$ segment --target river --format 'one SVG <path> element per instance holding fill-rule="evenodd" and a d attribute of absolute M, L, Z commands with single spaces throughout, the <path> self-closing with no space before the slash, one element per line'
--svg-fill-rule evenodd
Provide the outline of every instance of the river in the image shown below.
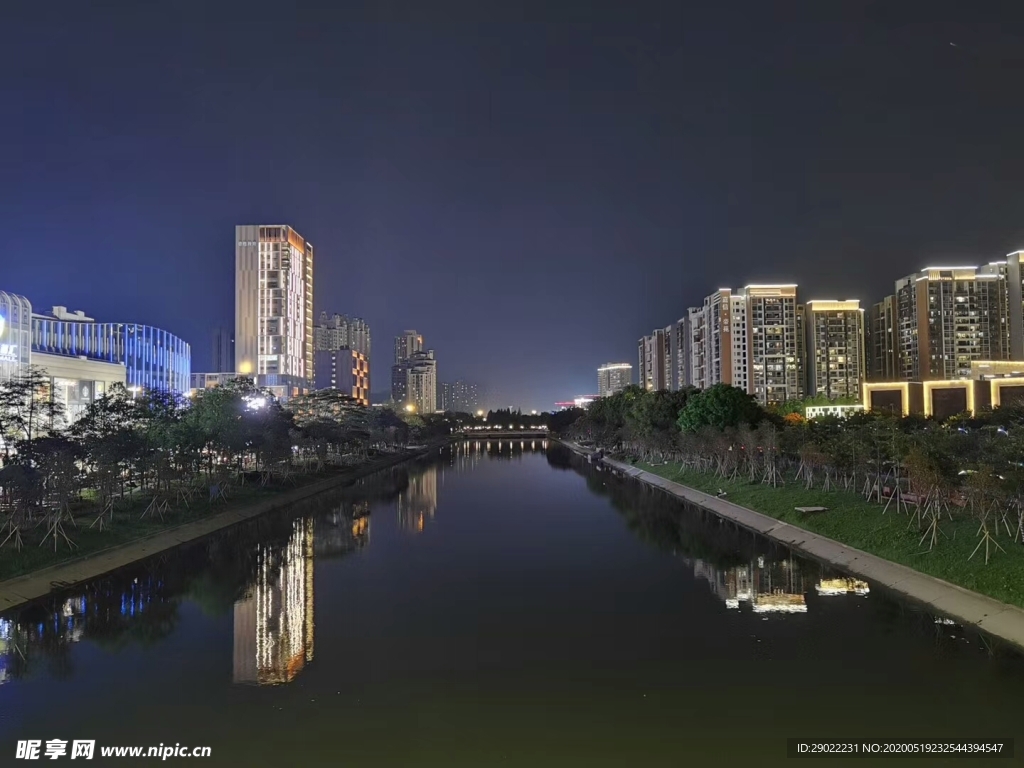
<path fill-rule="evenodd" d="M 1024 669 L 1021 657 L 965 629 L 791 553 L 628 479 L 583 466 L 564 447 L 539 441 L 464 443 L 277 514 L 155 558 L 0 619 L 0 765 L 14 757 L 16 740 L 95 740 L 98 745 L 209 745 L 213 756 L 195 763 L 214 766 L 648 766 L 784 764 L 787 738 L 1020 738 Z M 151 764 L 122 758 L 110 765 Z"/>

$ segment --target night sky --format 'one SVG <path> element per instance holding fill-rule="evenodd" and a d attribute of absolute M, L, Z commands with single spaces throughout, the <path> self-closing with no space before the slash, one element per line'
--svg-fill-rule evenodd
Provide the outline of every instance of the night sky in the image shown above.
<path fill-rule="evenodd" d="M 490 16 L 475 2 L 471 12 L 401 13 L 398 4 L 259 3 L 106 3 L 102 13 L 78 3 L 5 4 L 0 52 L 0 289 L 25 294 L 40 310 L 59 303 L 101 319 L 144 322 L 166 328 L 193 344 L 193 371 L 209 367 L 211 330 L 233 322 L 234 225 L 288 222 L 316 247 L 315 307 L 366 317 L 374 335 L 374 391 L 386 389 L 395 333 L 415 327 L 439 356 L 439 379 L 470 378 L 490 387 L 493 404 L 540 408 L 596 389 L 596 366 L 607 361 L 635 361 L 637 337 L 677 319 L 716 287 L 796 280 L 803 298 L 880 298 L 900 276 L 932 264 L 984 263 L 1024 246 L 1024 8 L 988 3 L 984 25 L 953 17 L 967 3 L 923 3 L 723 3 L 696 12 L 641 3 L 635 19 L 598 10 L 601 4 L 560 4 L 562 18 L 501 3 Z"/>

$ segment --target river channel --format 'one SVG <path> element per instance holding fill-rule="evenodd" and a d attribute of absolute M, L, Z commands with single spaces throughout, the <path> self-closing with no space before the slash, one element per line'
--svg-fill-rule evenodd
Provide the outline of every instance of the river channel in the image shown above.
<path fill-rule="evenodd" d="M 788 551 L 627 478 L 596 471 L 554 442 L 467 442 L 205 540 L 0 617 L 0 766 L 13 759 L 17 739 L 95 740 L 98 745 L 209 745 L 211 758 L 167 762 L 216 766 L 649 766 L 785 764 L 786 738 L 1013 738 L 1024 750 L 1024 664 L 1019 656 L 958 625 Z M 154 764 L 121 758 L 110 765 Z"/>

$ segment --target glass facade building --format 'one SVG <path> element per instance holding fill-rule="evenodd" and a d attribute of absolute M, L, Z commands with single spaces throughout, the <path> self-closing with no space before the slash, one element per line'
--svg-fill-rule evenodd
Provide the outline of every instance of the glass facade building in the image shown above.
<path fill-rule="evenodd" d="M 52 316 L 32 315 L 32 350 L 36 352 L 77 357 L 124 365 L 126 369 L 126 386 L 153 390 L 166 391 L 187 395 L 190 388 L 190 345 L 165 330 L 145 325 L 130 323 L 104 323 L 96 322 L 80 313 L 69 313 L 59 306 Z"/>
<path fill-rule="evenodd" d="M 31 304 L 24 296 L 0 291 L 0 381 L 7 380 L 21 375 L 29 367 L 31 350 L 31 319 L 32 315 Z"/>

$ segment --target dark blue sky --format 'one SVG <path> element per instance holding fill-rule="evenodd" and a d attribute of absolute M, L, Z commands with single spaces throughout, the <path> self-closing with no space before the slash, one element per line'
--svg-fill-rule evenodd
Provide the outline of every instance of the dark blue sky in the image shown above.
<path fill-rule="evenodd" d="M 105 3 L 102 13 L 75 1 L 4 10 L 5 45 L 0 49 L 0 289 L 26 294 L 39 308 L 62 303 L 102 319 L 147 322 L 176 332 L 192 344 L 195 371 L 208 367 L 212 327 L 233 322 L 233 225 L 240 223 L 291 223 L 317 247 L 315 307 L 367 317 L 375 339 L 374 390 L 385 390 L 394 334 L 415 327 L 438 353 L 440 379 L 474 378 L 499 394 L 497 401 L 535 409 L 595 389 L 595 367 L 611 359 L 634 362 L 637 337 L 678 318 L 713 289 L 759 280 L 800 282 L 803 298 L 880 298 L 898 277 L 936 261 L 989 261 L 1024 245 L 1023 26 L 1013 4 L 987 5 L 985 25 L 953 17 L 954 3 L 836 3 L 725 3 L 691 13 L 674 3 L 635 12 L 652 24 L 566 4 L 561 19 L 499 5 L 503 16 L 439 10 L 410 16 L 347 3 L 345 12 L 323 4 Z"/>

